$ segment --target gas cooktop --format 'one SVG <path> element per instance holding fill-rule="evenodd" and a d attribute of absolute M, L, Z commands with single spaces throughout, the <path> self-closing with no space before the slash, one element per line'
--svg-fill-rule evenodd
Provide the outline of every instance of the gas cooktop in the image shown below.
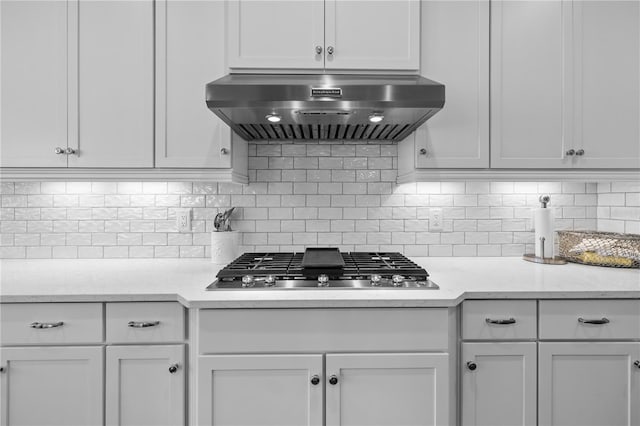
<path fill-rule="evenodd" d="M 207 287 L 207 290 L 262 289 L 316 289 L 320 288 L 339 289 L 439 289 L 438 285 L 429 280 L 428 272 L 398 252 L 341 252 L 335 248 L 309 248 L 303 253 L 287 253 L 275 252 L 245 253 L 218 272 L 216 281 Z"/>

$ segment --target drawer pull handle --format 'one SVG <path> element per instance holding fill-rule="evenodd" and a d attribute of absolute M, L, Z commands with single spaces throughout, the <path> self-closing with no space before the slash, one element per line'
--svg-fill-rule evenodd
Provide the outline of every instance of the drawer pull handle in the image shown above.
<path fill-rule="evenodd" d="M 58 322 L 47 323 L 35 322 L 31 323 L 30 326 L 31 328 L 40 329 L 46 329 L 55 328 L 63 326 L 64 322 L 60 321 Z"/>
<path fill-rule="evenodd" d="M 577 322 L 584 324 L 595 324 L 599 325 L 606 324 L 610 322 L 610 320 L 605 317 L 604 317 L 600 319 L 585 319 L 581 317 L 579 317 Z"/>
<path fill-rule="evenodd" d="M 159 325 L 160 321 L 146 321 L 139 322 L 135 321 L 131 321 L 128 323 L 128 327 L 135 328 L 144 328 L 151 327 Z"/>
<path fill-rule="evenodd" d="M 496 319 L 486 318 L 485 320 L 487 324 L 491 324 L 506 325 L 515 324 L 516 322 L 517 321 L 513 318 L 503 319 Z"/>

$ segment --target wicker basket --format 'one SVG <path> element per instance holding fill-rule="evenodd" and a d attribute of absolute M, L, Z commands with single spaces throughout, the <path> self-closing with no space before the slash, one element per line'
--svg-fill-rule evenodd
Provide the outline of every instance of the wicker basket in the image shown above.
<path fill-rule="evenodd" d="M 578 263 L 601 266 L 625 268 L 640 268 L 640 235 L 632 234 L 623 234 L 608 232 L 582 231 L 558 231 L 559 239 L 559 255 L 568 261 Z"/>

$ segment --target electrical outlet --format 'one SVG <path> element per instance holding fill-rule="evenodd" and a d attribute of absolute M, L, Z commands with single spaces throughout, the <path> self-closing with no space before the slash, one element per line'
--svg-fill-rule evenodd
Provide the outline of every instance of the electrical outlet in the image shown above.
<path fill-rule="evenodd" d="M 442 208 L 431 208 L 429 211 L 429 231 L 442 231 L 443 227 L 443 215 Z"/>
<path fill-rule="evenodd" d="M 192 210 L 190 209 L 178 209 L 176 213 L 176 225 L 178 232 L 189 232 L 192 230 L 191 225 L 191 214 Z"/>

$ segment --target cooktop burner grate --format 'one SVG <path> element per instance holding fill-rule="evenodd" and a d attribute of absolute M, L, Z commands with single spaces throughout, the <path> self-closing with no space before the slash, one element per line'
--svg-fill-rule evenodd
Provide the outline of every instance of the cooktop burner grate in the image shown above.
<path fill-rule="evenodd" d="M 241 278 L 247 274 L 258 275 L 273 275 L 278 277 L 299 278 L 306 277 L 306 271 L 302 263 L 304 253 L 278 253 L 261 252 L 257 253 L 245 253 L 217 273 L 219 279 Z M 404 276 L 425 279 L 429 276 L 427 271 L 399 253 L 391 252 L 350 252 L 341 254 L 345 264 L 343 268 L 337 270 L 341 278 L 367 277 L 374 274 L 385 275 L 399 274 Z"/>

